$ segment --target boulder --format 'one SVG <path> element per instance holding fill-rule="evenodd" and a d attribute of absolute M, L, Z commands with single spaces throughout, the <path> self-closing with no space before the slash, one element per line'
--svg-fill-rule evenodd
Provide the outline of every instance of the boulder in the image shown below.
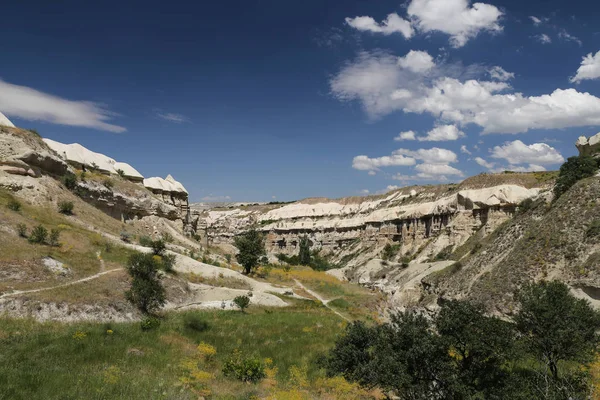
<path fill-rule="evenodd" d="M 600 152 L 600 133 L 597 134 L 588 138 L 584 136 L 580 136 L 576 142 L 576 146 L 579 152 L 580 156 L 588 156 L 593 155 Z"/>

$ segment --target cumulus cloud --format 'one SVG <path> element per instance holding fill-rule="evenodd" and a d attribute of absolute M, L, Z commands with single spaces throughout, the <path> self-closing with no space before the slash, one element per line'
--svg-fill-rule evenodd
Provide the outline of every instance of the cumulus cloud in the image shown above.
<path fill-rule="evenodd" d="M 472 154 L 468 149 L 466 145 L 462 145 L 460 149 L 461 153 L 464 153 L 470 155 Z"/>
<path fill-rule="evenodd" d="M 596 79 L 600 78 L 600 50 L 594 55 L 591 53 L 584 57 L 579 68 L 578 69 L 575 76 L 574 76 L 569 80 L 574 83 L 578 83 L 584 80 L 589 80 Z"/>
<path fill-rule="evenodd" d="M 108 123 L 116 114 L 107 110 L 103 105 L 88 101 L 73 101 L 39 91 L 29 87 L 16 85 L 0 80 L 0 110 L 8 116 L 31 120 L 42 121 L 60 125 L 77 126 L 119 133 L 126 131 L 124 127 Z"/>
<path fill-rule="evenodd" d="M 363 195 L 367 195 L 371 192 L 367 189 L 364 189 L 359 192 Z"/>
<path fill-rule="evenodd" d="M 443 164 L 435 164 L 423 163 L 415 166 L 415 170 L 419 172 L 417 175 L 418 177 L 426 179 L 434 179 L 440 176 L 444 176 L 448 175 L 455 176 L 463 176 L 463 173 L 459 170 L 449 165 Z"/>
<path fill-rule="evenodd" d="M 424 163 L 431 164 L 445 164 L 457 162 L 457 154 L 450 150 L 434 147 L 435 148 L 427 149 L 410 150 L 408 149 L 399 149 L 394 151 L 392 155 L 402 155 L 410 157 L 414 159 L 423 161 Z"/>
<path fill-rule="evenodd" d="M 374 158 L 371 158 L 365 155 L 361 155 L 354 157 L 352 165 L 353 169 L 368 171 L 374 171 L 378 170 L 383 167 L 402 166 L 407 166 L 414 165 L 416 161 L 414 158 L 408 157 L 398 154 L 393 154 L 390 156 L 386 156 Z"/>
<path fill-rule="evenodd" d="M 418 141 L 452 141 L 466 136 L 464 132 L 460 131 L 455 125 L 443 125 L 434 128 L 427 133 L 426 136 L 418 137 Z"/>
<path fill-rule="evenodd" d="M 424 51 L 416 51 L 412 50 L 403 57 L 399 57 L 398 61 L 398 65 L 413 72 L 418 73 L 423 73 L 428 71 L 435 67 L 433 57 Z"/>
<path fill-rule="evenodd" d="M 482 127 L 482 133 L 522 133 L 532 129 L 556 129 L 600 125 L 600 98 L 574 89 L 556 89 L 552 93 L 535 96 L 527 96 L 522 93 L 511 91 L 511 86 L 505 82 L 480 80 L 460 73 L 457 69 L 438 64 L 425 74 L 413 72 L 397 64 L 396 58 L 386 53 L 377 52 L 372 53 L 362 52 L 356 60 L 347 64 L 331 79 L 330 84 L 333 96 L 342 101 L 357 100 L 372 119 L 398 111 L 421 114 L 429 113 L 441 123 L 462 126 L 472 124 Z"/>
<path fill-rule="evenodd" d="M 502 12 L 496 7 L 492 5 L 478 2 L 471 5 L 468 0 L 412 0 L 407 10 L 409 17 L 418 30 L 425 33 L 435 31 L 442 32 L 450 36 L 451 45 L 456 48 L 464 46 L 468 41 L 476 36 L 482 31 L 500 32 L 503 28 L 499 23 Z"/>
<path fill-rule="evenodd" d="M 372 17 L 366 16 L 358 16 L 354 18 L 346 18 L 346 23 L 350 26 L 360 31 L 366 31 L 376 33 L 380 33 L 386 35 L 390 35 L 394 33 L 401 33 L 404 37 L 408 39 L 412 37 L 414 33 L 414 31 L 409 21 L 405 20 L 395 13 L 391 13 L 381 23 L 377 23 Z"/>
<path fill-rule="evenodd" d="M 411 130 L 412 131 L 409 131 L 401 132 L 398 136 L 394 138 L 395 141 L 414 140 L 416 140 L 415 132 Z"/>
<path fill-rule="evenodd" d="M 171 122 L 178 123 L 182 123 L 190 121 L 188 120 L 190 119 L 185 116 L 180 114 L 173 113 L 169 113 L 157 112 L 157 117 L 164 120 Z"/>
<path fill-rule="evenodd" d="M 505 71 L 502 67 L 496 66 L 488 70 L 488 72 L 491 78 L 497 80 L 502 81 L 506 81 L 514 78 L 515 74 Z"/>
<path fill-rule="evenodd" d="M 501 146 L 495 146 L 491 151 L 491 158 L 502 159 L 508 161 L 511 165 L 524 164 L 532 164 L 537 166 L 554 164 L 558 164 L 564 162 L 563 156 L 554 148 L 544 143 L 535 143 L 528 146 L 518 139 L 512 142 L 507 142 Z"/>
<path fill-rule="evenodd" d="M 486 160 L 480 157 L 476 157 L 474 160 L 477 164 L 484 167 L 488 169 L 492 169 L 495 165 L 495 163 L 486 161 Z"/>
<path fill-rule="evenodd" d="M 543 44 L 550 44 L 552 41 L 549 35 L 545 34 L 538 34 L 540 35 L 535 35 L 534 38 L 538 41 Z"/>

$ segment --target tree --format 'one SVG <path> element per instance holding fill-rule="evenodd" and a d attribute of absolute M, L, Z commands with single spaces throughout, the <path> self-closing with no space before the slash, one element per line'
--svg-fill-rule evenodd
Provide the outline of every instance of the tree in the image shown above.
<path fill-rule="evenodd" d="M 165 291 L 160 281 L 159 268 L 160 266 L 152 254 L 134 253 L 129 259 L 127 265 L 127 271 L 132 278 L 131 287 L 126 293 L 126 298 L 146 315 L 152 313 L 166 303 Z"/>
<path fill-rule="evenodd" d="M 298 255 L 300 264 L 306 266 L 312 265 L 311 264 L 310 241 L 306 235 L 305 235 L 300 239 L 299 246 L 299 253 Z"/>
<path fill-rule="evenodd" d="M 572 156 L 574 157 L 569 157 L 565 163 L 561 165 L 559 173 L 554 189 L 555 200 L 557 199 L 579 180 L 592 176 L 595 174 L 598 168 L 598 162 L 593 157 L 587 156 Z"/>
<path fill-rule="evenodd" d="M 597 332 L 600 327 L 600 314 L 591 307 L 587 301 L 576 298 L 570 294 L 569 289 L 564 283 L 556 281 L 548 282 L 543 281 L 539 283 L 527 285 L 517 294 L 517 299 L 520 304 L 520 309 L 515 318 L 516 326 L 524 338 L 527 347 L 538 359 L 542 364 L 547 366 L 554 380 L 559 380 L 559 361 L 571 361 L 583 363 L 590 362 L 598 349 L 600 342 L 600 337 Z"/>
<path fill-rule="evenodd" d="M 236 257 L 237 261 L 244 267 L 244 273 L 247 274 L 251 273 L 258 265 L 261 257 L 266 254 L 264 239 L 263 235 L 253 226 L 251 229 L 234 238 L 234 245 L 239 251 Z"/>
<path fill-rule="evenodd" d="M 250 300 L 248 296 L 241 295 L 243 296 L 238 296 L 234 298 L 233 302 L 239 307 L 242 312 L 243 313 L 245 309 L 249 306 L 250 302 Z"/>

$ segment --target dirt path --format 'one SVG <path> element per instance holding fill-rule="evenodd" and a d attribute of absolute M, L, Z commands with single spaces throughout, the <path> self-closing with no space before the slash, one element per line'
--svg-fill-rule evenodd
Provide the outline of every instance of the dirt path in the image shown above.
<path fill-rule="evenodd" d="M 85 282 L 96 279 L 104 275 L 117 271 L 123 270 L 123 268 L 117 268 L 111 270 L 100 272 L 96 274 L 74 281 L 69 282 L 62 284 L 50 287 L 29 290 L 25 290 L 21 291 L 19 290 L 6 294 L 0 295 L 0 299 L 13 296 L 50 290 L 69 286 Z"/>
<path fill-rule="evenodd" d="M 343 319 L 349 322 L 351 322 L 351 320 L 327 304 L 332 300 L 327 300 L 322 297 L 317 293 L 309 289 L 296 279 L 294 279 L 294 280 L 298 286 L 299 286 L 305 291 L 318 300 L 326 307 Z"/>

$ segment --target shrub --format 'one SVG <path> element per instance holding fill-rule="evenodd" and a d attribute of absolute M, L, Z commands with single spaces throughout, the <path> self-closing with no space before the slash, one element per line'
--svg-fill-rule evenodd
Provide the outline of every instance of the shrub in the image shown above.
<path fill-rule="evenodd" d="M 150 246 L 154 255 L 159 255 L 161 256 L 165 253 L 166 247 L 164 240 L 160 239 L 150 242 Z"/>
<path fill-rule="evenodd" d="M 233 302 L 239 307 L 242 312 L 246 312 L 244 310 L 249 306 L 250 302 L 250 300 L 248 296 L 242 295 L 243 296 L 238 296 L 234 298 Z"/>
<path fill-rule="evenodd" d="M 114 186 L 114 182 L 110 179 L 109 180 L 108 178 L 103 181 L 103 184 L 107 189 L 112 190 Z"/>
<path fill-rule="evenodd" d="M 231 258 L 232 258 L 231 254 L 226 254 L 225 257 L 228 264 L 231 264 Z"/>
<path fill-rule="evenodd" d="M 59 202 L 58 207 L 59 212 L 66 215 L 72 215 L 73 213 L 74 206 L 73 202 L 67 201 L 61 201 L 63 202 Z"/>
<path fill-rule="evenodd" d="M 249 230 L 234 238 L 234 245 L 239 251 L 236 257 L 237 261 L 244 267 L 244 273 L 247 274 L 251 273 L 258 265 L 260 258 L 266 253 L 264 240 L 264 236 L 254 227 Z"/>
<path fill-rule="evenodd" d="M 17 231 L 19 236 L 24 238 L 27 237 L 27 227 L 25 224 L 21 223 L 20 223 L 18 224 L 17 225 Z"/>
<path fill-rule="evenodd" d="M 388 261 L 394 258 L 397 254 L 400 249 L 400 245 L 396 244 L 397 245 L 393 245 L 389 243 L 387 243 L 384 248 L 382 252 L 382 259 L 384 260 L 388 260 Z"/>
<path fill-rule="evenodd" d="M 77 185 L 77 178 L 75 174 L 71 173 L 68 173 L 62 177 L 62 182 L 65 187 L 69 190 L 71 190 L 71 191 L 75 189 Z M 82 179 L 83 181 L 83 176 Z"/>
<path fill-rule="evenodd" d="M 118 175 L 122 178 L 126 177 L 125 176 L 125 172 L 121 169 L 117 169 L 116 171 Z"/>
<path fill-rule="evenodd" d="M 184 315 L 183 320 L 184 326 L 188 329 L 198 332 L 205 332 L 208 328 L 208 324 L 199 314 L 195 313 L 188 313 Z"/>
<path fill-rule="evenodd" d="M 594 220 L 590 225 L 586 231 L 586 237 L 590 238 L 600 236 L 600 220 Z"/>
<path fill-rule="evenodd" d="M 124 231 L 120 233 L 120 237 L 123 242 L 130 243 L 131 239 L 131 234 L 125 231 Z"/>
<path fill-rule="evenodd" d="M 142 330 L 146 331 L 154 329 L 159 327 L 161 323 L 159 319 L 155 317 L 150 316 L 145 318 L 140 322 L 140 326 Z"/>
<path fill-rule="evenodd" d="M 434 261 L 442 261 L 447 260 L 450 258 L 454 246 L 452 245 L 448 245 L 437 254 L 433 260 Z"/>
<path fill-rule="evenodd" d="M 174 240 L 173 236 L 170 233 L 166 232 L 161 235 L 161 239 L 166 243 L 172 243 Z"/>
<path fill-rule="evenodd" d="M 173 254 L 165 254 L 161 256 L 162 260 L 161 262 L 162 268 L 165 272 L 173 272 L 173 268 L 175 264 L 176 258 L 177 257 Z"/>
<path fill-rule="evenodd" d="M 132 278 L 131 287 L 126 293 L 126 298 L 141 311 L 146 314 L 153 312 L 162 306 L 166 301 L 165 290 L 161 284 L 160 280 L 159 271 L 160 265 L 152 254 L 135 253 L 131 255 L 127 263 L 127 271 Z"/>
<path fill-rule="evenodd" d="M 245 358 L 239 350 L 235 350 L 232 354 L 225 362 L 222 370 L 225 376 L 231 376 L 243 382 L 255 383 L 260 381 L 266 376 L 264 363 L 260 359 L 254 358 Z"/>
<path fill-rule="evenodd" d="M 51 246 L 56 247 L 60 246 L 59 240 L 60 236 L 60 230 L 56 229 L 51 229 L 49 236 L 48 244 Z"/>
<path fill-rule="evenodd" d="M 16 212 L 20 211 L 21 207 L 21 203 L 16 200 L 12 199 L 8 202 L 7 206 L 8 208 L 9 209 Z"/>
<path fill-rule="evenodd" d="M 153 242 L 151 238 L 148 236 L 140 236 L 139 240 L 139 244 L 142 246 L 147 247 L 151 247 Z"/>
<path fill-rule="evenodd" d="M 524 213 L 528 211 L 532 208 L 534 202 L 533 201 L 531 198 L 527 198 L 519 203 L 518 208 L 518 213 L 520 214 Z"/>
<path fill-rule="evenodd" d="M 560 168 L 559 174 L 554 189 L 555 200 L 558 198 L 579 180 L 592 176 L 596 173 L 598 166 L 597 162 L 593 157 L 587 156 L 575 156 L 569 158 Z"/>
<path fill-rule="evenodd" d="M 310 241 L 306 235 L 305 235 L 300 239 L 299 246 L 299 252 L 298 256 L 299 262 L 302 265 L 308 266 L 311 265 Z"/>
<path fill-rule="evenodd" d="M 47 239 L 48 233 L 47 229 L 43 226 L 42 225 L 38 225 L 32 230 L 28 240 L 29 240 L 30 243 L 36 243 L 41 244 L 45 243 L 46 239 Z"/>

